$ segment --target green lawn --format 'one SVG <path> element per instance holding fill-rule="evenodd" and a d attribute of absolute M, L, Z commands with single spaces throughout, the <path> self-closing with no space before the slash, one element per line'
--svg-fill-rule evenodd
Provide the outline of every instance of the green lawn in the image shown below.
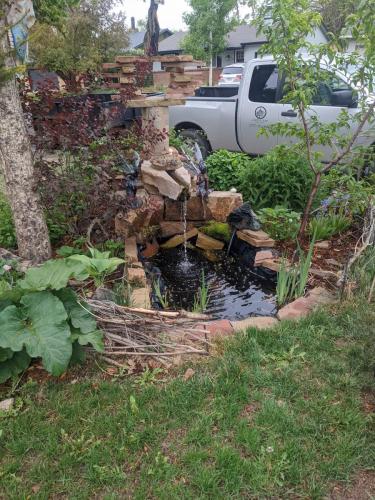
<path fill-rule="evenodd" d="M 18 408 L 12 416 L 0 418 L 0 498 L 20 499 L 27 498 L 111 499 L 124 498 L 192 499 L 281 498 L 323 498 L 336 481 L 347 480 L 358 470 L 375 467 L 375 447 L 371 416 L 362 411 L 362 391 L 373 384 L 375 310 L 367 306 L 348 306 L 339 312 L 320 312 L 299 324 L 286 324 L 276 330 L 264 332 L 249 331 L 226 346 L 223 355 L 207 363 L 195 366 L 196 375 L 186 383 L 183 379 L 184 369 L 168 381 L 140 384 L 135 377 L 104 382 L 96 372 L 85 381 L 72 384 L 70 380 L 39 385 L 30 383 L 18 392 Z"/>

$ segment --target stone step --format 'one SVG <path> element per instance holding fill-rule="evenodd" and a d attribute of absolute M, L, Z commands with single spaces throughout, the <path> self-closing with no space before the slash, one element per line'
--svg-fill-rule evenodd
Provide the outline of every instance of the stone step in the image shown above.
<path fill-rule="evenodd" d="M 200 232 L 198 232 L 198 238 L 196 244 L 197 247 L 202 249 L 205 250 L 222 250 L 224 247 L 224 243 L 211 237 Z"/>
<path fill-rule="evenodd" d="M 265 235 L 263 238 L 258 234 L 255 235 L 251 233 L 259 233 L 258 231 L 242 230 L 241 231 L 237 231 L 236 235 L 240 240 L 244 241 L 254 247 L 259 248 L 272 248 L 275 246 L 276 242 L 265 233 L 263 231 L 259 231 Z"/>
<path fill-rule="evenodd" d="M 162 249 L 169 249 L 174 248 L 182 244 L 186 241 L 193 238 L 198 235 L 198 231 L 195 227 L 185 234 L 179 235 L 173 237 L 161 246 Z"/>

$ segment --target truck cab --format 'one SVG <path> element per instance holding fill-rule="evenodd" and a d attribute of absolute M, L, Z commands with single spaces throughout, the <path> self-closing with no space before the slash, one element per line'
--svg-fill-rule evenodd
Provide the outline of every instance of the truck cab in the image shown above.
<path fill-rule="evenodd" d="M 171 108 L 171 126 L 191 137 L 196 136 L 202 144 L 202 135 L 206 141 L 205 148 L 209 150 L 226 149 L 245 152 L 251 155 L 263 155 L 277 145 L 292 143 L 294 138 L 271 134 L 263 135 L 258 134 L 261 129 L 277 123 L 302 124 L 297 112 L 290 104 L 283 103 L 284 81 L 273 58 L 251 60 L 246 66 L 238 94 L 231 97 L 196 97 L 188 98 L 185 106 Z M 346 78 L 327 67 L 328 79 L 317 84 L 317 91 L 313 102 L 308 111 L 308 118 L 314 115 L 323 123 L 336 122 L 343 109 L 353 116 L 358 112 L 358 104 L 355 97 L 356 93 Z M 332 148 L 319 146 L 323 161 L 328 161 L 332 156 Z M 370 145 L 375 139 L 367 136 L 357 139 L 361 144 Z M 345 129 L 342 133 L 347 135 L 349 130 Z"/>

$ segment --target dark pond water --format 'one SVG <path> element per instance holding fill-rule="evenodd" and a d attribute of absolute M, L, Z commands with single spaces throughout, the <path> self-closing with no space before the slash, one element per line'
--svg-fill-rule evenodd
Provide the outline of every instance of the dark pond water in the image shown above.
<path fill-rule="evenodd" d="M 195 250 L 187 249 L 188 262 L 186 262 L 184 248 L 175 249 L 162 251 L 152 259 L 153 265 L 161 271 L 161 284 L 168 292 L 168 299 L 170 306 L 174 309 L 192 310 L 196 293 L 199 288 L 203 271 L 210 290 L 210 299 L 207 312 L 215 318 L 234 320 L 238 320 L 253 316 L 271 316 L 276 314 L 275 285 L 257 276 L 253 269 L 241 263 L 237 256 L 225 256 L 218 262 L 211 262 L 201 253 Z"/>

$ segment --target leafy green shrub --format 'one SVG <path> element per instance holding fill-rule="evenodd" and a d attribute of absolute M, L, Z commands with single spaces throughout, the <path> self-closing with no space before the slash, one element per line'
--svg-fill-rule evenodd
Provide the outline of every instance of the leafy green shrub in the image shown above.
<path fill-rule="evenodd" d="M 244 200 L 249 202 L 255 210 L 268 207 L 284 206 L 295 211 L 303 211 L 307 201 L 312 182 L 313 175 L 306 161 L 302 155 L 288 147 L 284 146 L 278 146 L 264 156 L 251 161 L 239 171 L 239 189 L 244 196 Z"/>
<path fill-rule="evenodd" d="M 310 222 L 308 231 L 310 235 L 315 234 L 317 240 L 325 240 L 343 232 L 349 228 L 353 220 L 342 214 L 329 214 L 325 216 L 320 216 L 313 218 Z"/>
<path fill-rule="evenodd" d="M 106 255 L 95 253 L 91 259 L 85 256 L 82 260 L 76 256 L 65 259 L 52 260 L 37 268 L 30 268 L 26 273 L 24 279 L 18 281 L 15 287 L 9 286 L 3 287 L 0 296 L 0 383 L 24 370 L 33 358 L 41 358 L 45 369 L 55 376 L 59 376 L 67 369 L 72 358 L 82 359 L 82 346 L 90 344 L 97 351 L 103 351 L 103 337 L 97 326 L 95 319 L 89 312 L 87 304 L 81 302 L 75 292 L 67 287 L 70 279 L 83 281 L 90 277 L 96 279 L 98 275 L 114 270 L 121 263 L 120 259 L 108 259 Z"/>
<path fill-rule="evenodd" d="M 375 175 L 358 180 L 353 175 L 349 175 L 337 168 L 331 170 L 322 180 L 315 206 L 319 212 L 324 214 L 329 213 L 344 213 L 349 216 L 355 216 L 364 214 L 369 205 L 371 198 L 375 196 Z"/>
<path fill-rule="evenodd" d="M 203 233 L 216 239 L 229 243 L 231 238 L 231 230 L 229 224 L 214 221 L 210 221 L 204 226 L 198 229 Z"/>
<path fill-rule="evenodd" d="M 301 214 L 280 206 L 273 208 L 266 208 L 259 210 L 258 215 L 265 231 L 274 239 L 278 241 L 289 240 L 294 240 L 299 232 Z"/>
<path fill-rule="evenodd" d="M 0 192 L 0 247 L 11 249 L 15 248 L 17 245 L 15 230 L 10 207 L 7 201 L 4 196 Z"/>
<path fill-rule="evenodd" d="M 247 169 L 252 161 L 248 155 L 241 153 L 235 153 L 224 150 L 218 150 L 207 158 L 206 163 L 211 187 L 216 190 L 227 191 L 234 187 L 235 188 L 239 187 L 239 174 L 242 169 Z"/>

